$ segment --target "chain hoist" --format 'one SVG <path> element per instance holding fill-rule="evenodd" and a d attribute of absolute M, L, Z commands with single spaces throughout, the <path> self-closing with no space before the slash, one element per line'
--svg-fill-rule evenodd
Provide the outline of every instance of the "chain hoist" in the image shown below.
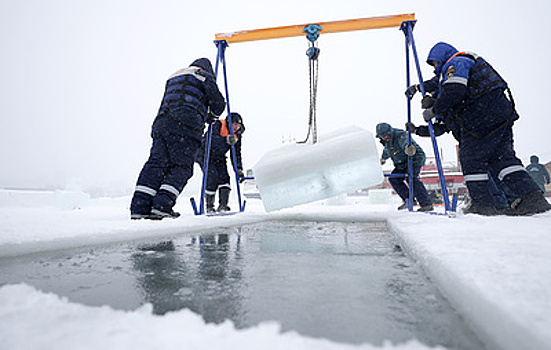
<path fill-rule="evenodd" d="M 314 24 L 310 24 L 302 30 L 306 33 L 307 38 L 310 42 L 310 46 L 306 52 L 307 57 L 308 55 L 309 69 L 310 101 L 309 113 L 308 132 L 305 140 L 296 143 L 305 143 L 309 142 L 313 144 L 317 142 L 316 106 L 318 75 L 318 59 L 320 51 L 316 44 L 318 38 L 323 27 Z"/>

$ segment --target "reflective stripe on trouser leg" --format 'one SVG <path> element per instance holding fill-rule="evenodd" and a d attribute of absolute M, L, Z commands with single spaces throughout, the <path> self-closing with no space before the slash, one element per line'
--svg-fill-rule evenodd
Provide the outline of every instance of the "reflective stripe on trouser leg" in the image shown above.
<path fill-rule="evenodd" d="M 231 190 L 231 187 L 230 183 L 225 183 L 220 185 L 219 184 L 218 189 L 226 188 Z"/>
<path fill-rule="evenodd" d="M 498 176 L 503 183 L 512 194 L 509 195 L 517 198 L 521 198 L 530 193 L 536 191 L 540 190 L 539 186 L 534 182 L 532 178 L 525 169 L 521 166 L 510 166 L 500 171 Z"/>
<path fill-rule="evenodd" d="M 494 206 L 494 202 L 488 186 L 489 180 L 489 176 L 487 172 L 485 173 L 469 174 L 464 176 L 469 193 L 473 203 L 483 207 L 487 207 Z"/>
<path fill-rule="evenodd" d="M 474 174 L 464 175 L 464 178 L 466 182 L 473 181 L 487 181 L 489 180 L 489 176 L 488 173 L 481 173 L 477 174 Z"/>
<path fill-rule="evenodd" d="M 164 190 L 171 193 L 175 196 L 178 197 L 180 194 L 180 192 L 173 186 L 166 184 L 162 184 L 159 190 Z"/>
<path fill-rule="evenodd" d="M 160 188 L 157 194 L 153 199 L 153 204 L 152 208 L 164 212 L 168 213 L 172 211 L 172 208 L 175 204 L 180 192 L 173 186 L 165 184 L 163 184 Z"/>
<path fill-rule="evenodd" d="M 501 181 L 508 175 L 518 171 L 522 171 L 524 172 L 526 171 L 524 167 L 520 165 L 512 165 L 501 170 L 498 175 L 498 179 Z"/>
<path fill-rule="evenodd" d="M 141 185 L 137 185 L 135 189 L 136 192 L 141 192 L 147 194 L 151 196 L 155 196 L 157 192 L 155 189 L 145 186 Z"/>
<path fill-rule="evenodd" d="M 134 192 L 131 202 L 130 206 L 130 210 L 132 214 L 149 214 L 151 210 L 153 197 L 156 195 L 157 191 L 147 186 L 137 185 Z"/>

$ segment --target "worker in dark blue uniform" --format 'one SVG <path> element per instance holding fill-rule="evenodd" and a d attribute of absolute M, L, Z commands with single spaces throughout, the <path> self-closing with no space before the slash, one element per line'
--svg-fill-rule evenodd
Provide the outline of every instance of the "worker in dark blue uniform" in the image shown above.
<path fill-rule="evenodd" d="M 493 200 L 494 205 L 499 213 L 506 214 L 510 207 L 518 198 L 500 181 L 494 173 L 488 171 L 489 176 L 488 187 Z M 436 137 L 451 131 L 456 140 L 460 143 L 459 130 L 453 126 L 450 127 L 443 122 L 443 118 L 437 118 L 433 124 L 433 130 Z M 406 130 L 416 135 L 423 137 L 430 137 L 430 133 L 428 125 L 423 125 L 417 126 L 412 123 L 405 123 Z M 469 207 L 473 203 L 470 202 Z"/>
<path fill-rule="evenodd" d="M 175 218 L 180 214 L 172 211 L 177 199 L 187 182 L 193 174 L 193 168 L 197 151 L 200 147 L 205 124 L 208 118 L 212 118 L 221 115 L 225 108 L 225 100 L 216 83 L 211 63 L 207 58 L 201 58 L 194 61 L 188 68 L 182 69 L 170 76 L 166 84 L 164 96 L 157 116 L 152 127 L 152 145 L 149 158 L 143 167 L 139 175 L 130 208 L 132 219 L 161 219 L 167 217 Z"/>
<path fill-rule="evenodd" d="M 506 214 L 510 210 L 510 206 L 518 199 L 515 194 L 510 191 L 502 182 L 498 180 L 497 175 L 488 170 L 489 179 L 488 180 L 488 188 L 492 197 L 494 205 L 498 213 Z M 460 127 L 453 118 L 449 118 L 438 116 L 433 121 L 433 130 L 436 138 L 445 133 L 451 132 L 460 145 L 461 140 L 460 133 Z M 422 101 L 422 108 L 429 108 L 433 106 L 435 98 L 438 96 L 439 84 L 439 77 L 436 76 L 431 79 L 424 82 L 424 86 L 426 94 Z M 406 123 L 406 129 L 416 135 L 423 137 L 430 137 L 430 133 L 428 125 L 423 125 L 417 126 L 412 123 Z M 416 84 L 409 87 L 406 91 L 406 95 L 410 98 L 418 91 L 420 91 L 420 86 Z M 466 211 L 471 210 L 472 201 L 470 201 Z"/>
<path fill-rule="evenodd" d="M 530 158 L 530 164 L 525 168 L 533 179 L 540 188 L 544 196 L 546 191 L 545 184 L 550 184 L 550 177 L 549 173 L 547 169 L 544 165 L 539 163 L 539 157 L 536 155 L 532 155 Z"/>
<path fill-rule="evenodd" d="M 414 197 L 409 200 L 417 199 L 419 203 L 420 207 L 417 211 L 429 211 L 433 210 L 433 206 L 432 201 L 424 185 L 419 178 L 421 167 L 425 165 L 426 157 L 424 152 L 418 144 L 412 140 L 411 147 L 408 143 L 408 136 L 406 131 L 393 128 L 387 123 L 379 123 L 376 127 L 376 136 L 380 141 L 384 148 L 381 158 L 381 166 L 385 163 L 388 158 L 392 159 L 395 167 L 391 174 L 399 176 L 389 178 L 390 184 L 401 198 L 404 202 L 398 208 L 399 211 L 407 208 L 406 198 L 409 199 L 409 188 L 406 184 L 408 172 L 408 156 L 412 157 L 413 192 Z"/>
<path fill-rule="evenodd" d="M 507 84 L 497 72 L 481 57 L 473 53 L 460 52 L 448 43 L 440 42 L 431 49 L 426 62 L 433 67 L 439 82 L 437 96 L 434 100 L 426 96 L 422 102 L 424 121 L 431 120 L 437 116 L 441 117 L 447 125 L 455 125 L 460 139 L 460 160 L 466 182 L 473 204 L 466 212 L 484 215 L 494 215 L 498 214 L 488 187 L 489 176 L 488 171 L 497 174 L 498 179 L 519 198 L 512 206 L 513 211 L 506 213 L 512 215 L 530 215 L 551 210 L 551 205 L 545 199 L 514 152 L 512 126 L 518 116 Z"/>
<path fill-rule="evenodd" d="M 231 188 L 226 156 L 229 150 L 231 159 L 233 159 L 233 151 L 235 151 L 236 164 L 234 165 L 240 179 L 244 178 L 241 152 L 242 138 L 245 128 L 241 115 L 232 111 L 231 116 L 231 134 L 227 119 L 217 120 L 213 123 L 211 139 L 211 144 L 205 193 L 206 205 L 206 212 L 209 213 L 230 211 L 228 204 Z M 204 171 L 204 166 L 207 134 L 203 139 L 201 147 L 197 154 L 196 160 Z M 216 192 L 218 192 L 219 200 L 218 208 L 216 210 L 214 205 Z"/>

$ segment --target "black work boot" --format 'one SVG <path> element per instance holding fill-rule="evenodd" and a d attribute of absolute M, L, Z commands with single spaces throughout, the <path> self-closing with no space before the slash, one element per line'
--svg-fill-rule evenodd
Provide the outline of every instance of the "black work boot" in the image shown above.
<path fill-rule="evenodd" d="M 416 211 L 423 212 L 427 212 L 435 210 L 433 204 L 429 203 L 430 204 L 423 205 Z"/>
<path fill-rule="evenodd" d="M 180 213 L 176 212 L 171 209 L 170 211 L 163 211 L 155 208 L 151 210 L 151 214 L 145 219 L 156 220 L 160 220 L 164 218 L 172 218 L 174 219 L 180 217 Z"/>
<path fill-rule="evenodd" d="M 519 200 L 515 201 L 511 206 L 513 210 L 509 215 L 518 216 L 527 216 L 545 212 L 551 210 L 551 204 L 546 200 L 541 191 L 537 190 L 539 191 L 534 191 L 526 195 Z"/>
<path fill-rule="evenodd" d="M 403 210 L 408 209 L 408 205 L 407 200 L 403 200 L 403 203 L 396 209 L 399 210 Z M 413 202 L 413 206 L 416 206 L 418 204 L 416 199 L 414 199 Z"/>
<path fill-rule="evenodd" d="M 206 212 L 209 213 L 213 213 L 215 212 L 214 203 L 215 199 L 215 195 L 206 194 L 205 199 L 206 197 Z"/>
<path fill-rule="evenodd" d="M 407 202 L 406 201 L 402 201 L 404 202 L 396 209 L 399 210 L 404 210 L 408 208 Z"/>
<path fill-rule="evenodd" d="M 462 210 L 464 214 L 476 214 L 486 216 L 494 216 L 502 214 L 497 210 L 495 206 L 491 205 L 480 205 L 475 203 L 471 203 L 468 207 L 463 208 L 463 210 Z"/>
<path fill-rule="evenodd" d="M 227 188 L 220 188 L 219 191 L 219 206 L 217 210 L 219 212 L 227 212 L 231 210 L 229 206 L 228 205 L 229 197 L 231 189 Z"/>

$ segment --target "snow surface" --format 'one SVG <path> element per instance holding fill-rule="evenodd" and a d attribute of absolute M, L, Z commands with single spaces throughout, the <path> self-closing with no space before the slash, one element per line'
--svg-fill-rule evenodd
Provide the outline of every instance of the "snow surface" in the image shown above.
<path fill-rule="evenodd" d="M 342 197 L 269 213 L 265 212 L 260 200 L 248 199 L 245 213 L 221 217 L 195 217 L 187 197 L 180 198 L 176 208 L 184 215 L 180 219 L 155 222 L 129 220 L 129 197 L 92 199 L 84 193 L 67 191 L 0 191 L 0 258 L 35 252 L 152 237 L 183 235 L 218 226 L 239 225 L 267 220 L 387 220 L 408 254 L 419 262 L 450 302 L 473 328 L 489 349 L 551 349 L 551 212 L 530 217 L 485 217 L 459 214 L 455 217 L 395 211 L 399 200 L 384 193 L 374 192 L 372 196 Z M 184 309 L 161 316 L 153 315 L 151 305 L 145 305 L 134 311 L 119 311 L 107 306 L 91 307 L 74 303 L 56 295 L 42 292 L 28 285 L 4 285 L 0 289 L 0 348 L 8 349 L 234 349 L 430 349 L 414 339 L 405 344 L 386 343 L 379 347 L 370 344 L 352 345 L 305 337 L 293 332 L 281 333 L 278 323 L 264 323 L 248 329 L 236 330 L 230 320 L 220 325 L 206 324 L 200 316 Z"/>

